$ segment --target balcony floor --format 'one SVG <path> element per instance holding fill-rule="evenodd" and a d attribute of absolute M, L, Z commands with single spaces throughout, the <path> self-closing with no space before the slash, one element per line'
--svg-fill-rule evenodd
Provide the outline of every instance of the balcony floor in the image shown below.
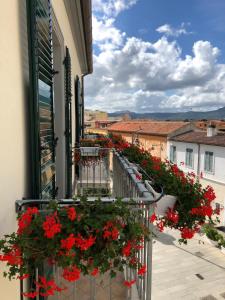
<path fill-rule="evenodd" d="M 212 246 L 206 242 L 199 244 L 199 239 L 203 241 L 202 237 L 198 236 L 194 239 L 189 241 L 187 246 L 179 244 L 176 240 L 178 237 L 178 233 L 172 230 L 167 230 L 163 233 L 158 234 L 158 239 L 153 245 L 153 287 L 152 300 L 225 300 L 225 256 L 219 249 Z M 203 278 L 202 280 L 195 274 L 200 274 Z"/>

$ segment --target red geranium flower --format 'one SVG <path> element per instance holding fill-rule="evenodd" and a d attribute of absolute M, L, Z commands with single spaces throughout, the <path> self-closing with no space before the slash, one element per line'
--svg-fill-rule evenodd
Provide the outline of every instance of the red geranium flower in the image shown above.
<path fill-rule="evenodd" d="M 81 271 L 75 266 L 74 266 L 70 268 L 65 268 L 62 275 L 65 280 L 72 282 L 77 280 L 81 277 L 80 276 Z"/>
<path fill-rule="evenodd" d="M 138 271 L 138 275 L 144 275 L 146 273 L 147 269 L 146 265 L 143 265 Z"/>
<path fill-rule="evenodd" d="M 137 281 L 134 279 L 135 280 L 127 281 L 128 280 L 124 281 L 124 285 L 129 288 Z"/>
<path fill-rule="evenodd" d="M 45 235 L 48 238 L 53 238 L 57 233 L 61 232 L 61 228 L 62 226 L 59 222 L 58 217 L 57 219 L 57 214 L 55 211 L 54 215 L 46 216 L 46 220 L 43 224 L 42 227 L 45 232 L 44 236 Z"/>

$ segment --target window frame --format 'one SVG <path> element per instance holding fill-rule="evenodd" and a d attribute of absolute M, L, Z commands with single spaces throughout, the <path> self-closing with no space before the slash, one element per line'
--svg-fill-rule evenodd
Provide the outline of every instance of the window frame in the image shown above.
<path fill-rule="evenodd" d="M 205 151 L 204 156 L 204 172 L 208 173 L 209 174 L 214 174 L 215 170 L 214 154 L 214 152 L 210 151 Z M 206 169 L 206 164 L 207 154 L 210 155 L 208 154 L 212 154 L 212 165 L 211 163 L 212 168 L 209 170 L 210 169 Z M 208 164 L 209 164 L 210 167 L 210 160 Z M 209 155 L 208 157 L 210 157 Z"/>
<path fill-rule="evenodd" d="M 185 157 L 185 167 L 193 169 L 194 167 L 194 152 L 193 148 L 186 148 Z M 189 162 L 188 160 L 189 157 Z"/>
<path fill-rule="evenodd" d="M 177 163 L 177 147 L 174 145 L 170 145 L 170 161 L 175 164 Z"/>

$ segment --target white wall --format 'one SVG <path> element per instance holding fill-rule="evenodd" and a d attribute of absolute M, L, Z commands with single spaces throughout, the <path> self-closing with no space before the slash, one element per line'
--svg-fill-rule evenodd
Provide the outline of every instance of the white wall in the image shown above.
<path fill-rule="evenodd" d="M 198 147 L 200 147 L 199 151 L 200 155 L 199 160 L 199 176 L 202 171 L 203 178 L 200 178 L 200 183 L 205 187 L 208 185 L 212 186 L 215 192 L 216 196 L 214 203 L 219 203 L 223 209 L 225 202 L 225 147 L 212 146 L 206 145 L 198 145 L 194 143 L 188 143 L 172 141 L 168 141 L 167 150 L 167 156 L 169 160 L 170 154 L 170 145 L 176 146 L 177 154 L 177 166 L 185 172 L 194 172 L 196 175 L 198 171 Z M 204 159 L 205 151 L 210 151 L 214 153 L 214 173 L 209 173 L 204 171 Z M 194 157 L 194 165 L 193 169 L 187 167 L 180 163 L 185 162 L 185 158 L 186 148 L 192 148 Z M 221 225 L 225 223 L 224 211 L 222 211 L 220 219 Z"/>
<path fill-rule="evenodd" d="M 198 163 L 198 145 L 193 143 L 184 143 L 172 141 L 168 141 L 167 146 L 167 159 L 171 158 L 170 157 L 170 146 L 176 146 L 176 150 L 177 164 L 184 172 L 195 172 L 197 175 Z M 193 150 L 193 168 L 185 166 L 185 160 L 186 152 L 186 148 L 194 149 Z"/>
<path fill-rule="evenodd" d="M 29 67 L 28 60 L 26 0 L 8 0 L 6 1 L 1 1 L 0 22 L 0 80 L 1 84 L 0 89 L 0 135 L 1 139 L 0 158 L 0 228 L 0 239 L 5 233 L 10 233 L 16 230 L 16 225 L 15 200 L 30 196 L 30 180 L 31 176 L 30 171 L 30 150 L 28 128 L 29 130 L 29 114 L 28 110 L 29 98 Z M 54 10 L 63 34 L 65 43 L 70 49 L 72 64 L 72 76 L 81 75 L 79 63 L 76 50 L 64 5 L 63 0 L 53 0 Z M 20 299 L 19 292 L 19 282 L 14 280 L 10 281 L 2 277 L 2 272 L 5 264 L 0 264 L 0 299 L 9 300 Z M 75 126 L 74 105 L 72 109 L 73 115 L 73 138 L 74 138 Z M 74 96 L 74 85 L 72 92 Z M 74 84 L 74 79 L 71 83 Z"/>
<path fill-rule="evenodd" d="M 224 183 L 225 185 L 225 147 L 214 146 L 208 145 L 201 145 L 200 148 L 200 173 L 202 170 L 203 174 L 203 178 L 215 181 L 220 183 Z M 204 159 L 205 151 L 209 151 L 214 153 L 214 171 L 211 173 L 204 171 Z"/>

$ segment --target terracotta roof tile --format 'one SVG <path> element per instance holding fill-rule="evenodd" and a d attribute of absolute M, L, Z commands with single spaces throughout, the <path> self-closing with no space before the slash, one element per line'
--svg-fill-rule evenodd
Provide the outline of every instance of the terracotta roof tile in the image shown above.
<path fill-rule="evenodd" d="M 225 134 L 221 133 L 219 133 L 216 135 L 211 137 L 207 137 L 207 133 L 204 131 L 194 131 L 192 132 L 191 132 L 179 135 L 170 139 L 170 140 L 182 142 L 188 142 L 193 143 L 210 145 L 221 146 L 225 146 Z"/>
<path fill-rule="evenodd" d="M 162 135 L 166 136 L 186 125 L 191 123 L 186 122 L 182 122 L 160 121 L 153 121 L 139 120 L 136 120 L 132 121 L 124 121 L 118 122 L 108 127 L 108 131 L 114 132 L 118 132 L 136 133 L 136 132 L 145 134 L 154 135 Z"/>

